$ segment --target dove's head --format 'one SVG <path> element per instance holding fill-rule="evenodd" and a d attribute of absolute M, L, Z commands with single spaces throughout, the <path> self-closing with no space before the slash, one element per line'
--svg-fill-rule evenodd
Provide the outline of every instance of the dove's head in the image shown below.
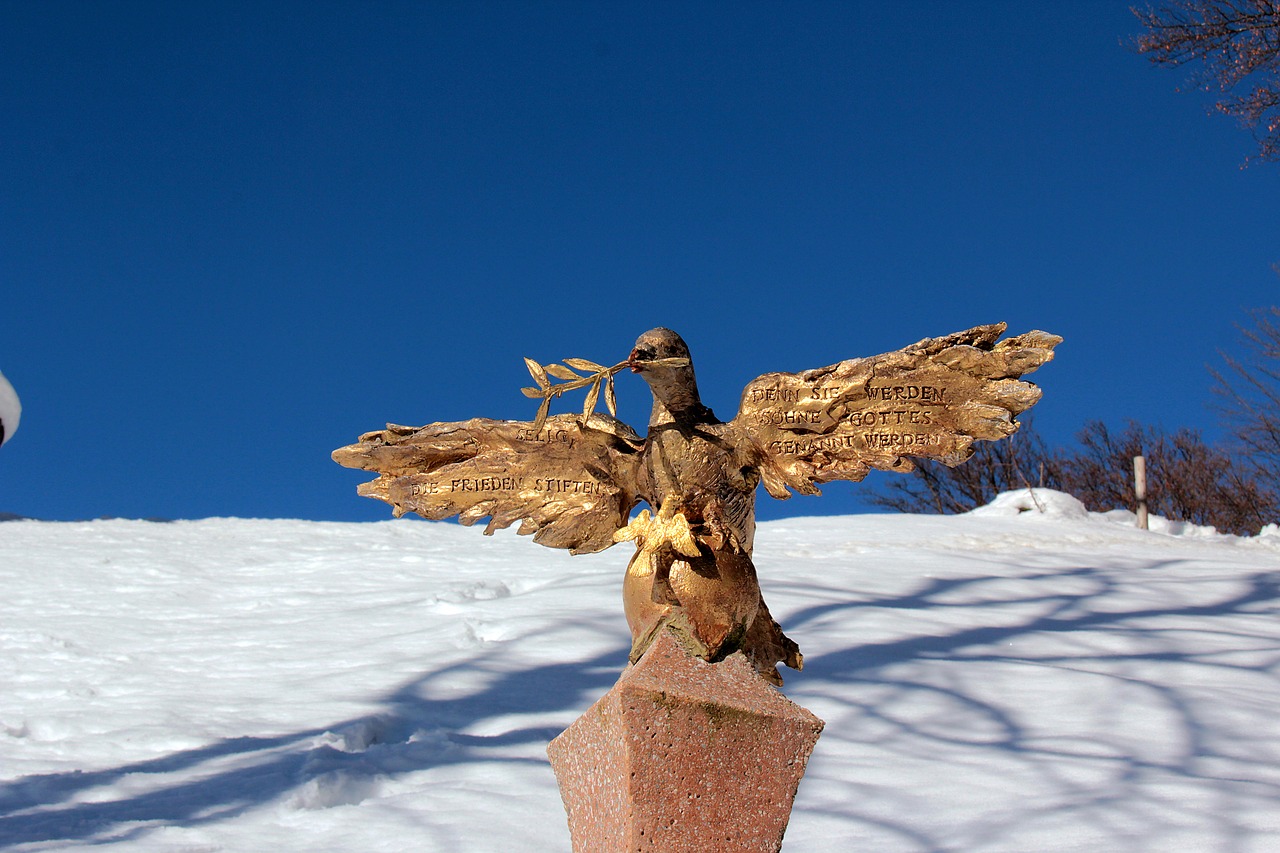
<path fill-rule="evenodd" d="M 676 368 L 690 365 L 688 346 L 682 338 L 672 330 L 660 327 L 644 333 L 637 340 L 628 360 L 628 364 L 634 372 L 642 373 L 647 371 Z"/>
<path fill-rule="evenodd" d="M 687 344 L 677 333 L 665 328 L 656 328 L 642 334 L 638 339 L 628 359 L 628 364 L 632 371 L 641 375 L 650 386 L 655 400 L 654 423 L 664 411 L 675 417 L 690 416 L 705 420 L 711 414 L 701 404 Z"/>

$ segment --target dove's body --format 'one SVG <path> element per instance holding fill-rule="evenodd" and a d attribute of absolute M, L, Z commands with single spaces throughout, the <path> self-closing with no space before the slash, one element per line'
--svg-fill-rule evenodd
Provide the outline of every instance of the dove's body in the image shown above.
<path fill-rule="evenodd" d="M 734 425 L 721 422 L 701 403 L 686 344 L 675 332 L 657 328 L 640 337 L 630 359 L 631 367 L 647 381 L 655 397 L 649 430 L 641 456 L 642 489 L 661 516 L 683 515 L 699 547 L 696 558 L 668 548 L 653 553 L 639 552 L 629 567 L 623 589 L 626 613 L 635 641 L 631 657 L 637 660 L 660 627 L 668 624 L 687 635 L 698 654 L 715 661 L 741 649 L 766 679 L 781 683 L 775 668 L 780 661 L 798 669 L 801 661 L 797 646 L 784 636 L 763 603 L 751 555 L 754 528 L 754 498 L 760 476 L 756 462 L 743 452 L 750 445 L 736 436 Z M 676 366 L 650 366 L 649 362 L 667 362 L 684 361 Z"/>

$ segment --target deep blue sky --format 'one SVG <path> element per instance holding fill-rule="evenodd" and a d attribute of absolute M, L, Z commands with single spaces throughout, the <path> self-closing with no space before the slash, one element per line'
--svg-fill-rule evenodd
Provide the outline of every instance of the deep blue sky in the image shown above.
<path fill-rule="evenodd" d="M 1250 307 L 1273 304 L 1280 281 L 1280 166 L 1240 167 L 1254 143 L 1229 119 L 1205 114 L 1210 98 L 1125 49 L 1137 25 L 1123 2 L 882 3 L 0 3 L 0 366 L 25 403 L 21 430 L 0 452 L 0 510 L 45 518 L 255 516 L 361 520 L 387 517 L 386 506 L 354 495 L 362 476 L 331 463 L 329 451 L 386 422 L 533 417 L 522 358 L 622 360 L 640 331 L 666 324 L 690 341 L 706 402 L 731 418 L 743 385 L 762 372 L 813 368 L 995 320 L 1064 335 L 1057 360 L 1032 377 L 1046 390 L 1035 425 L 1051 441 L 1067 441 L 1088 418 L 1216 429 L 1207 370 Z M 762 517 L 853 511 L 865 485 L 831 484 L 824 497 L 762 502 Z M 622 376 L 622 416 L 641 429 L 648 410 L 638 379 Z"/>

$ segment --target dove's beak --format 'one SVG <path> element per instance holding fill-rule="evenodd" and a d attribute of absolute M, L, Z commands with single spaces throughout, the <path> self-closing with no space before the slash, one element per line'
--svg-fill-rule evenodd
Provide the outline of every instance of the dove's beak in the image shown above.
<path fill-rule="evenodd" d="M 643 370 L 643 365 L 641 361 L 641 355 L 639 349 L 637 348 L 631 351 L 627 361 L 628 366 L 632 372 L 638 373 Z"/>

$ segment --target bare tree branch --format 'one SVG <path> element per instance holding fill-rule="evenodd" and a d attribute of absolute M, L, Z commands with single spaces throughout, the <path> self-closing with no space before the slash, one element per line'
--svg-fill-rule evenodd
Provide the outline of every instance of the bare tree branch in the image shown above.
<path fill-rule="evenodd" d="M 1218 111 L 1234 117 L 1254 132 L 1260 151 L 1253 159 L 1280 161 L 1280 0 L 1170 0 L 1159 6 L 1131 10 L 1147 30 L 1133 41 L 1135 49 L 1156 65 L 1178 67 L 1186 65 L 1199 66 L 1191 79 L 1202 88 L 1223 93 L 1215 106 Z M 1243 94 L 1234 91 L 1250 82 L 1253 87 Z"/>
<path fill-rule="evenodd" d="M 1025 487 L 1030 483 L 1055 488 L 1059 485 L 1054 478 L 1057 463 L 1027 419 L 1017 432 L 1002 442 L 976 442 L 974 455 L 962 465 L 952 468 L 922 459 L 911 474 L 888 481 L 883 491 L 874 494 L 869 498 L 873 504 L 903 512 L 950 514 L 964 512 L 988 503 L 1002 492 Z"/>
<path fill-rule="evenodd" d="M 1197 432 L 1185 429 L 1172 433 L 1131 421 L 1117 433 L 1098 420 L 1087 423 L 1078 436 L 1079 447 L 1072 451 L 1050 452 L 1036 435 L 1019 432 L 1009 441 L 983 446 L 965 465 L 953 470 L 926 462 L 905 478 L 889 483 L 884 492 L 871 498 L 878 505 L 905 512 L 960 513 L 987 503 L 1001 492 L 1027 487 L 1031 482 L 1070 493 L 1094 511 L 1134 508 L 1136 501 L 1132 472 L 1133 457 L 1141 455 L 1147 459 L 1149 509 L 1166 518 L 1216 527 L 1220 531 L 1244 535 L 1256 533 L 1266 524 L 1280 520 L 1280 496 L 1271 480 L 1242 462 L 1242 457 L 1206 444 Z M 1041 465 L 1045 473 L 1042 479 L 1037 474 Z"/>
<path fill-rule="evenodd" d="M 1223 353 L 1226 370 L 1210 370 L 1215 379 L 1214 391 L 1220 401 L 1218 407 L 1236 442 L 1238 454 L 1256 477 L 1272 483 L 1280 483 L 1280 306 L 1252 311 L 1253 326 L 1239 327 L 1247 354 L 1241 359 Z"/>

